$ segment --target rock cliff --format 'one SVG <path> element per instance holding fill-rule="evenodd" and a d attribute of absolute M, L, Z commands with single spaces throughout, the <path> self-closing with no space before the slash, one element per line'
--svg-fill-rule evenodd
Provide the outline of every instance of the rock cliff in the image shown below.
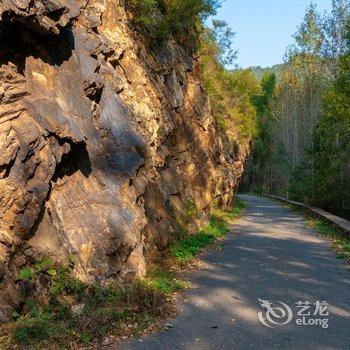
<path fill-rule="evenodd" d="M 214 205 L 229 205 L 241 174 L 248 144 L 242 145 L 217 132 L 206 94 L 203 90 L 198 59 L 171 40 L 151 51 L 128 24 L 128 16 L 123 5 L 117 0 L 3 0 L 0 4 L 0 275 L 0 320 L 6 320 L 20 302 L 29 287 L 16 278 L 21 267 L 48 256 L 64 263 L 72 253 L 77 257 L 75 276 L 88 283 L 123 282 L 144 274 L 148 262 L 164 251 L 172 237 L 184 226 L 193 231 L 199 222 L 205 219 Z"/>

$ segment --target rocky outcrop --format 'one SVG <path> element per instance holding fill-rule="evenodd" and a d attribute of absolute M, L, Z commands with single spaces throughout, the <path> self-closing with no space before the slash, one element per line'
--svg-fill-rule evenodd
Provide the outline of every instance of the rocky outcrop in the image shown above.
<path fill-rule="evenodd" d="M 166 248 L 172 236 L 184 225 L 190 230 L 209 213 L 213 205 L 228 205 L 242 172 L 242 166 L 248 145 L 239 145 L 216 131 L 208 100 L 202 86 L 198 61 L 175 43 L 170 41 L 151 52 L 128 26 L 128 15 L 118 0 L 5 0 L 0 3 L 0 204 L 0 320 L 5 320 L 20 303 L 24 289 L 17 280 L 18 272 L 22 267 L 47 256 L 63 262 L 73 253 L 77 258 L 75 276 L 88 283 L 130 280 L 145 273 L 146 263 Z"/>

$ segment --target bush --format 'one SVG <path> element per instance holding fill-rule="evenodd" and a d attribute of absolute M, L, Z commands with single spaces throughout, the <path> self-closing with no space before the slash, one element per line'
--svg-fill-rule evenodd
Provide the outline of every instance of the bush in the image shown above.
<path fill-rule="evenodd" d="M 196 29 L 203 19 L 210 15 L 215 14 L 219 4 L 219 0 L 126 0 L 125 6 L 132 14 L 131 24 L 135 26 L 142 34 L 152 41 L 161 41 L 168 38 L 172 35 L 179 40 L 185 40 L 189 43 L 193 42 Z"/>
<path fill-rule="evenodd" d="M 237 69 L 229 72 L 223 64 L 232 62 L 236 54 L 231 50 L 231 41 L 234 34 L 223 22 L 213 21 L 214 27 L 210 29 L 206 29 L 201 37 L 201 63 L 203 74 L 205 90 L 207 91 L 211 102 L 212 112 L 217 124 L 217 129 L 227 135 L 233 140 L 238 137 L 239 141 L 243 141 L 250 140 L 257 132 L 257 121 L 256 110 L 253 102 L 253 98 L 261 93 L 259 84 L 251 69 Z"/>

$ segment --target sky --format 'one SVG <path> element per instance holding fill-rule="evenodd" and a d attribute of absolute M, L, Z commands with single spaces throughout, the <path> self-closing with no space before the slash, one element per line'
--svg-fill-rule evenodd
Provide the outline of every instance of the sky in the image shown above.
<path fill-rule="evenodd" d="M 235 63 L 244 68 L 255 66 L 268 67 L 278 63 L 282 63 L 285 50 L 293 41 L 292 37 L 303 18 L 306 9 L 311 1 L 305 0 L 225 0 L 217 15 L 218 19 L 226 21 L 236 33 L 234 40 L 234 47 L 238 52 L 238 58 Z M 331 6 L 331 0 L 314 0 L 321 14 L 324 10 L 330 10 Z"/>

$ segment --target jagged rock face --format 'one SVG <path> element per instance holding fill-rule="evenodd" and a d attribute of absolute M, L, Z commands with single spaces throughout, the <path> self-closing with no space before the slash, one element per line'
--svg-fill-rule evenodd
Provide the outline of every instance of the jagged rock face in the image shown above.
<path fill-rule="evenodd" d="M 0 223 L 0 320 L 6 320 L 23 296 L 23 289 L 16 278 L 21 267 L 46 256 L 65 262 L 69 254 L 77 255 L 76 276 L 89 283 L 97 282 L 125 281 L 144 274 L 147 261 L 166 248 L 174 232 L 182 225 L 192 228 L 208 214 L 214 202 L 220 205 L 229 203 L 241 175 L 243 161 L 249 145 L 235 145 L 216 131 L 207 98 L 202 88 L 198 62 L 174 43 L 170 42 L 157 53 L 149 53 L 142 41 L 127 25 L 127 15 L 123 6 L 116 0 L 75 1 L 71 0 L 5 0 L 0 3 Z M 186 217 L 186 202 L 195 205 L 198 213 L 194 219 Z"/>

